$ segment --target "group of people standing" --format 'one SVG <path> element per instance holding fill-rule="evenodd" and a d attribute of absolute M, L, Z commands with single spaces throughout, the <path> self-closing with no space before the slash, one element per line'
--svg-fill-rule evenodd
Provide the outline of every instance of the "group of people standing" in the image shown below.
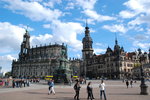
<path fill-rule="evenodd" d="M 12 82 L 12 86 L 13 88 L 18 87 L 16 88 L 20 87 L 21 88 L 23 84 L 24 87 L 28 86 L 29 88 L 30 84 L 30 81 L 26 79 L 27 80 L 18 79 L 17 80 L 13 80 Z"/>
<path fill-rule="evenodd" d="M 91 83 L 93 82 L 88 82 L 87 87 L 87 95 L 88 93 L 87 99 L 92 99 L 90 100 L 95 99 L 93 95 L 93 88 Z M 75 94 L 74 98 L 75 100 L 79 100 L 79 94 L 81 86 L 80 85 L 78 80 L 76 80 L 76 82 L 74 86 Z M 100 99 L 102 99 L 102 93 L 104 95 L 104 99 L 107 100 L 106 98 L 105 89 L 105 83 L 102 81 L 104 80 L 102 80 L 99 86 L 100 90 Z"/>

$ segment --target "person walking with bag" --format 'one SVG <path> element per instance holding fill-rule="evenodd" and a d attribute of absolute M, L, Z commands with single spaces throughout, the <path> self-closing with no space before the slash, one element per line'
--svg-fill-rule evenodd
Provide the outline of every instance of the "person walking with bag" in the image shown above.
<path fill-rule="evenodd" d="M 99 86 L 100 88 L 100 99 L 102 100 L 102 93 L 104 95 L 104 99 L 107 100 L 106 98 L 105 89 L 105 83 L 102 81 L 104 80 L 102 80 Z"/>
<path fill-rule="evenodd" d="M 87 99 L 92 99 L 90 100 L 95 99 L 93 95 L 93 89 L 91 85 L 91 82 L 88 82 L 87 89 L 88 96 Z"/>

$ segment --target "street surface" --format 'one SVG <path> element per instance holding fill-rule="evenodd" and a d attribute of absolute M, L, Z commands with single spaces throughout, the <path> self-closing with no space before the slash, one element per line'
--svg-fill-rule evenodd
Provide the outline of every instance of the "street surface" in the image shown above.
<path fill-rule="evenodd" d="M 50 94 L 49 96 L 48 93 L 48 86 L 42 82 L 42 83 L 31 84 L 31 86 L 30 87 L 14 88 L 0 88 L 0 100 L 73 100 L 74 94 L 75 93 L 73 88 L 73 84 L 72 86 L 66 85 L 55 85 L 55 89 L 56 95 Z M 149 93 L 149 95 L 140 95 L 140 81 L 138 81 L 135 83 L 133 83 L 133 88 L 129 87 L 127 90 L 126 84 L 119 80 L 106 80 L 108 81 L 104 81 L 106 85 L 106 90 L 107 100 L 150 100 L 150 86 L 150 82 L 146 82 L 146 83 L 149 87 L 148 89 Z M 92 83 L 93 88 L 93 92 L 95 99 L 96 100 L 100 100 L 99 91 L 99 83 L 102 81 L 98 80 L 90 80 Z M 81 85 L 80 96 L 80 100 L 87 100 L 87 98 L 86 85 Z"/>

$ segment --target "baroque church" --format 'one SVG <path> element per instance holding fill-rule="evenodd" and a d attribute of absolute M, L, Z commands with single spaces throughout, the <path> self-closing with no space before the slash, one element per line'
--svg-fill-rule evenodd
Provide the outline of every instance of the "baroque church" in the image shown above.
<path fill-rule="evenodd" d="M 23 41 L 21 45 L 21 49 L 19 54 L 19 58 L 17 60 L 13 60 L 12 65 L 12 76 L 18 78 L 23 78 L 21 77 L 30 78 L 38 77 L 41 78 L 47 76 L 45 75 L 50 75 L 54 76 L 55 81 L 58 82 L 67 82 L 74 76 L 76 76 L 93 79 L 101 78 L 118 79 L 123 79 L 129 77 L 133 78 L 132 77 L 134 76 L 132 72 L 134 68 L 139 66 L 142 61 L 145 64 L 149 64 L 150 54 L 150 53 L 142 53 L 140 48 L 138 51 L 132 52 L 125 52 L 123 47 L 120 47 L 116 38 L 115 43 L 113 50 L 109 46 L 107 49 L 105 53 L 103 54 L 97 55 L 93 53 L 94 51 L 92 46 L 93 42 L 93 41 L 90 35 L 90 31 L 88 26 L 86 24 L 85 31 L 85 36 L 82 40 L 83 47 L 82 50 L 82 59 L 68 59 L 67 50 L 67 45 L 61 44 L 63 45 L 57 44 L 51 44 L 42 46 L 42 45 L 30 48 L 30 36 L 28 31 L 26 29 L 26 31 L 23 37 Z"/>
<path fill-rule="evenodd" d="M 62 45 L 58 44 L 51 44 L 42 46 L 42 45 L 38 47 L 37 45 L 34 49 L 33 46 L 31 49 L 30 44 L 30 36 L 28 31 L 26 29 L 26 31 L 23 37 L 23 41 L 21 45 L 21 49 L 19 55 L 19 59 L 17 60 L 13 60 L 12 65 L 12 76 L 18 78 L 41 78 L 47 76 L 45 75 L 50 75 L 54 76 L 56 82 L 62 81 L 67 82 L 68 82 L 71 77 L 72 72 L 73 73 L 70 67 L 70 63 L 68 59 L 67 50 L 67 44 L 66 47 L 63 43 Z M 73 61 L 75 61 L 74 59 Z"/>

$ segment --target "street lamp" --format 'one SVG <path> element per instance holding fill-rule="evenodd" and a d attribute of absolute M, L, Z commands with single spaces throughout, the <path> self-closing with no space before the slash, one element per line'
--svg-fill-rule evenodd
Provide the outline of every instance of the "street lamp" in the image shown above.
<path fill-rule="evenodd" d="M 141 90 L 140 94 L 143 95 L 148 95 L 148 90 L 147 92 L 148 88 L 148 87 L 145 83 L 144 74 L 142 62 L 142 57 L 140 55 L 140 60 L 141 68 L 140 66 L 141 78 L 141 85 L 140 86 Z"/>

